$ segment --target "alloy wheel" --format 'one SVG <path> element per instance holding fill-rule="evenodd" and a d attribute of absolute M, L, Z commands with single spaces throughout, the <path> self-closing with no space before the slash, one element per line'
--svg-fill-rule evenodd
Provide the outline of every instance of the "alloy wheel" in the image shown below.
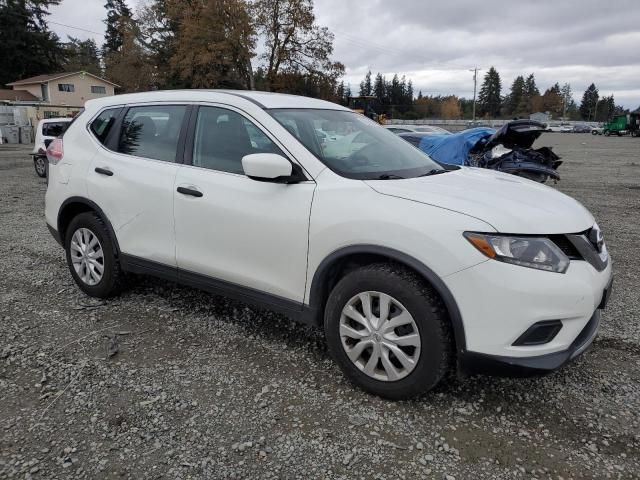
<path fill-rule="evenodd" d="M 73 233 L 70 245 L 70 253 L 71 259 L 74 269 L 78 276 L 86 285 L 93 286 L 98 284 L 102 279 L 104 272 L 104 255 L 102 247 L 96 235 L 90 230 L 86 228 L 80 228 Z"/>
<path fill-rule="evenodd" d="M 398 300 L 384 293 L 372 291 L 358 293 L 348 301 L 342 311 L 339 325 L 341 344 L 347 356 L 355 366 L 369 377 L 382 381 L 397 381 L 409 375 L 417 365 L 421 348 L 421 340 L 417 325 L 412 315 Z"/>
<path fill-rule="evenodd" d="M 46 172 L 46 168 L 45 161 L 42 157 L 40 157 L 36 159 L 35 163 L 35 167 L 37 172 L 40 176 L 44 176 Z"/>

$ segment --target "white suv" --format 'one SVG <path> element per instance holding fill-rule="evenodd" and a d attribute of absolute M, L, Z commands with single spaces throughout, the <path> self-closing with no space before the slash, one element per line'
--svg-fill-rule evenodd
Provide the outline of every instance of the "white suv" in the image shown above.
<path fill-rule="evenodd" d="M 611 286 L 611 265 L 601 233 L 591 214 L 577 201 L 553 189 L 522 178 L 488 170 L 440 165 L 400 138 L 361 115 L 333 103 L 302 97 L 256 92 L 191 90 L 141 93 L 91 100 L 64 135 L 49 146 L 50 179 L 46 196 L 46 220 L 52 233 L 64 247 L 70 271 L 79 287 L 91 296 L 108 297 L 119 292 L 126 272 L 145 273 L 230 296 L 286 314 L 305 323 L 324 327 L 330 352 L 349 379 L 366 390 L 388 398 L 405 398 L 431 389 L 450 371 L 551 371 L 583 352 L 594 338 Z M 335 140 L 318 133 L 329 128 Z"/>

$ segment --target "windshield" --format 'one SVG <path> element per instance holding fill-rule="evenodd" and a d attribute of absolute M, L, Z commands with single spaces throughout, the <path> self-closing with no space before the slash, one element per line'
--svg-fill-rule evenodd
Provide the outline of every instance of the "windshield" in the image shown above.
<path fill-rule="evenodd" d="M 443 171 L 443 167 L 419 150 L 389 131 L 360 114 L 348 111 L 307 109 L 273 109 L 268 112 L 321 161 L 335 172 L 347 178 L 360 179 L 386 179 L 409 178 Z"/>

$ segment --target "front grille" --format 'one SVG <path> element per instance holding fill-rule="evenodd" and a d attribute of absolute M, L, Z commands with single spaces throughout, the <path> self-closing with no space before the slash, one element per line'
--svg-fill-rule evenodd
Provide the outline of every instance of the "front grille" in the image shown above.
<path fill-rule="evenodd" d="M 565 235 L 550 235 L 549 237 L 564 254 L 570 259 L 578 260 L 582 260 L 583 257 L 574 245 Z"/>

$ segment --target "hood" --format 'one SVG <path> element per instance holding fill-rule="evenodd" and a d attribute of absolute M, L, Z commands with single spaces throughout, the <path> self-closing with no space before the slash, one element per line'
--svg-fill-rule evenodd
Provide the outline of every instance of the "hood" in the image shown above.
<path fill-rule="evenodd" d="M 490 224 L 499 232 L 518 234 L 552 234 L 581 232 L 591 227 L 595 222 L 589 211 L 574 199 L 550 187 L 516 176 L 490 170 L 465 167 L 443 174 L 400 180 L 371 180 L 365 182 L 372 188 L 379 193 L 448 209 L 480 219 Z"/>
<path fill-rule="evenodd" d="M 489 150 L 495 146 L 501 144 L 508 148 L 520 147 L 521 148 L 531 148 L 536 139 L 540 137 L 541 134 L 545 132 L 545 125 L 539 122 L 528 120 L 515 120 L 504 125 L 492 135 L 488 139 L 483 150 Z"/>

